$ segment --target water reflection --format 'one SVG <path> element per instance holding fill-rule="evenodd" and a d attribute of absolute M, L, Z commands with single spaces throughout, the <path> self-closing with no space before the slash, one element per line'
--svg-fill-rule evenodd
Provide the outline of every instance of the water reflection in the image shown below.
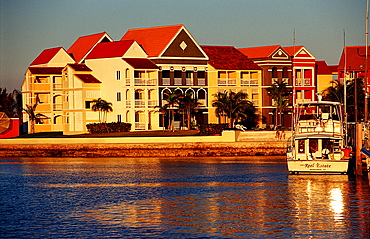
<path fill-rule="evenodd" d="M 87 158 L 48 158 L 4 159 L 0 161 L 0 185 L 3 190 L 0 199 L 1 224 L 0 229 L 3 237 L 68 237 L 90 238 L 95 237 L 167 237 L 187 238 L 191 237 L 234 238 L 268 237 L 327 238 L 335 237 L 344 238 L 368 238 L 370 225 L 369 204 L 369 185 L 364 181 L 343 175 L 288 175 L 283 158 L 246 157 L 240 158 L 110 158 L 103 159 Z"/>

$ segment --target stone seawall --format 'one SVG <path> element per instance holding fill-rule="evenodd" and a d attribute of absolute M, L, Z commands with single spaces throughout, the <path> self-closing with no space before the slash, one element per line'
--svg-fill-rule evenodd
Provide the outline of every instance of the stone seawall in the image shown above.
<path fill-rule="evenodd" d="M 106 144 L 102 143 L 82 144 L 4 144 L 0 145 L 0 158 L 9 157 L 199 157 L 222 156 L 252 156 L 256 155 L 275 156 L 285 155 L 286 149 L 286 143 L 281 141 L 274 142 L 232 142 L 228 143 L 220 142 L 216 143 L 212 142 L 174 143 L 124 143 Z"/>

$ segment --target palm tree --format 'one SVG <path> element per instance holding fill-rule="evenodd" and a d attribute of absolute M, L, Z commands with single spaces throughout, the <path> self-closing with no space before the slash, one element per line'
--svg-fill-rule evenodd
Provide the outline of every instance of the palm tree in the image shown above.
<path fill-rule="evenodd" d="M 270 95 L 274 101 L 274 103 L 276 108 L 275 115 L 275 124 L 278 125 L 278 115 L 280 115 L 280 122 L 281 120 L 281 113 L 288 105 L 289 101 L 289 97 L 292 93 L 292 89 L 288 88 L 288 84 L 286 82 L 282 82 L 274 81 L 274 82 L 270 87 L 266 89 L 268 93 L 269 97 Z"/>
<path fill-rule="evenodd" d="M 168 102 L 165 105 L 165 106 L 169 111 L 171 116 L 171 120 L 170 127 L 171 131 L 174 132 L 174 118 L 175 114 L 174 110 L 179 107 L 179 101 L 182 96 L 178 94 L 169 92 L 165 92 L 164 94 L 166 95 L 166 99 L 164 99 Z"/>
<path fill-rule="evenodd" d="M 251 101 L 247 100 L 247 93 L 241 92 L 236 93 L 231 91 L 230 92 L 224 91 L 226 92 L 219 92 L 213 95 L 217 98 L 212 102 L 212 106 L 217 108 L 215 112 L 218 117 L 222 116 L 226 116 L 229 120 L 228 125 L 229 128 L 232 128 L 236 120 L 247 119 L 255 116 L 256 109 Z"/>
<path fill-rule="evenodd" d="M 42 114 L 38 113 L 36 113 L 36 108 L 38 104 L 38 103 L 35 104 L 31 106 L 30 105 L 26 105 L 26 109 L 22 109 L 28 114 L 29 118 L 29 120 L 31 124 L 31 134 L 35 133 L 35 123 L 36 123 L 41 119 L 47 119 L 48 117 Z"/>
<path fill-rule="evenodd" d="M 162 120 L 163 132 L 165 131 L 165 117 L 167 114 L 167 106 L 165 105 L 161 106 L 157 106 L 154 108 L 158 108 L 158 112 L 162 114 L 163 114 Z"/>
<path fill-rule="evenodd" d="M 93 100 L 92 102 L 93 104 L 92 109 L 95 113 L 95 111 L 99 111 L 99 122 L 106 122 L 107 118 L 107 113 L 113 111 L 112 107 L 112 103 L 106 101 L 106 100 L 99 98 L 97 100 Z"/>
<path fill-rule="evenodd" d="M 0 86 L 0 111 L 4 112 L 5 114 L 11 118 L 21 118 L 22 116 L 22 97 L 20 91 L 14 89 L 12 93 L 8 93 L 6 88 L 1 88 Z"/>
<path fill-rule="evenodd" d="M 201 105 L 201 104 L 197 99 L 193 98 L 193 94 L 189 93 L 186 93 L 185 95 L 179 98 L 180 108 L 187 116 L 187 127 L 189 131 L 191 128 L 191 115 L 195 110 L 195 109 Z"/>

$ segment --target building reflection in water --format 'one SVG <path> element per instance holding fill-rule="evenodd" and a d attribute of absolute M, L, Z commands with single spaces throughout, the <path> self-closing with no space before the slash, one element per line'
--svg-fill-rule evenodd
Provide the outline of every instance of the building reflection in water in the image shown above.
<path fill-rule="evenodd" d="M 53 175 L 53 179 L 44 181 L 34 185 L 63 191 L 63 200 L 72 202 L 78 198 L 84 201 L 84 206 L 78 210 L 70 210 L 66 217 L 88 222 L 115 227 L 136 228 L 150 228 L 161 231 L 172 230 L 177 232 L 226 237 L 243 237 L 263 234 L 277 236 L 291 235 L 298 237 L 323 236 L 328 237 L 344 235 L 355 230 L 364 230 L 362 236 L 369 231 L 369 201 L 364 194 L 362 185 L 352 186 L 347 175 L 286 175 L 284 162 L 276 162 L 269 160 L 232 161 L 225 159 L 207 159 L 203 158 L 189 159 L 142 158 L 138 159 L 80 159 L 76 161 L 64 163 L 57 160 L 50 164 L 44 163 L 30 164 L 26 170 L 28 174 L 48 172 Z M 355 225 L 350 225 L 352 219 L 356 218 Z"/>

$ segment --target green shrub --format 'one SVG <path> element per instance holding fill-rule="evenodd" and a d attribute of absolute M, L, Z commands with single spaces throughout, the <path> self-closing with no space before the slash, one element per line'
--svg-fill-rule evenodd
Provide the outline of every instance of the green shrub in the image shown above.
<path fill-rule="evenodd" d="M 87 124 L 86 127 L 90 134 L 98 133 L 102 133 L 121 132 L 129 132 L 131 129 L 131 125 L 130 123 L 116 122 L 112 122 L 110 123 L 97 123 Z"/>
<path fill-rule="evenodd" d="M 213 135 L 221 134 L 224 129 L 227 128 L 228 124 L 203 124 L 205 125 L 200 125 L 200 127 L 199 131 L 200 135 L 206 136 Z"/>

